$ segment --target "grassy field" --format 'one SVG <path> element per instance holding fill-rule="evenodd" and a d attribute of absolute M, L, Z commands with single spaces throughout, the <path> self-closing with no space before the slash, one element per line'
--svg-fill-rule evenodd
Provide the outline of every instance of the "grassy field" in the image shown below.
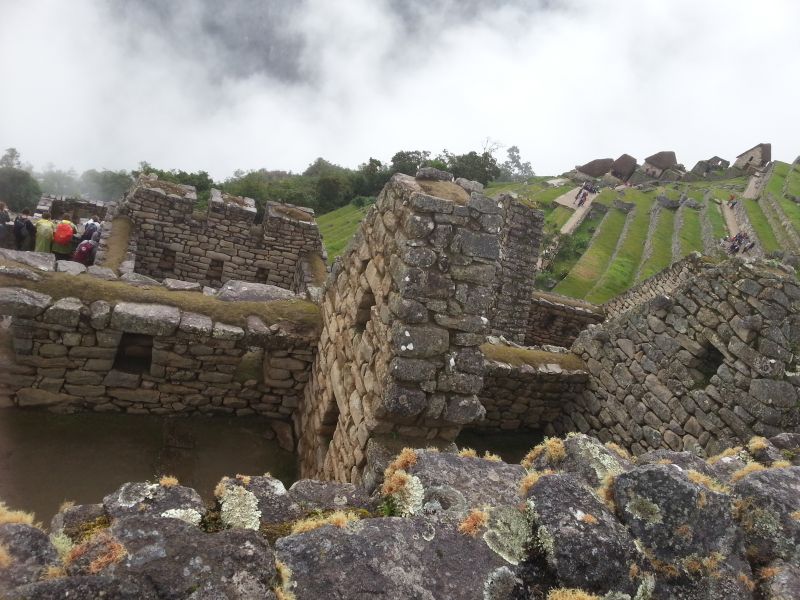
<path fill-rule="evenodd" d="M 572 235 L 567 237 L 563 240 L 558 253 L 555 257 L 550 271 L 554 277 L 561 278 L 569 272 L 587 249 L 594 233 L 596 229 L 600 224 L 604 215 L 596 213 L 593 217 L 591 213 L 582 222 Z"/>
<path fill-rule="evenodd" d="M 641 266 L 639 278 L 640 281 L 644 280 L 666 268 L 672 263 L 672 236 L 674 227 L 675 215 L 675 210 L 660 210 L 653 237 L 651 254 L 645 262 Z"/>
<path fill-rule="evenodd" d="M 594 287 L 586 294 L 585 299 L 594 303 L 603 303 L 623 292 L 634 284 L 647 237 L 650 221 L 651 200 L 639 191 L 631 190 L 626 193 L 625 201 L 636 203 L 636 208 L 632 216 L 625 238 L 620 241 L 616 255 Z"/>
<path fill-rule="evenodd" d="M 328 253 L 329 263 L 342 252 L 357 229 L 360 222 L 366 213 L 367 208 L 360 208 L 350 204 L 316 218 Z"/>
<path fill-rule="evenodd" d="M 594 286 L 602 275 L 619 241 L 626 220 L 627 214 L 612 208 L 601 223 L 597 234 L 587 250 L 570 271 L 568 275 L 554 288 L 554 292 L 577 298 L 583 298 Z"/>
<path fill-rule="evenodd" d="M 765 252 L 773 252 L 779 250 L 780 246 L 770 225 L 760 206 L 756 200 L 742 199 L 742 202 L 750 222 L 755 232 L 758 237 Z"/>
<path fill-rule="evenodd" d="M 551 233 L 559 232 L 561 228 L 575 212 L 563 206 L 557 205 L 546 217 L 544 224 L 545 231 Z"/>
<path fill-rule="evenodd" d="M 772 194 L 772 196 L 779 205 L 795 230 L 800 232 L 800 205 L 784 197 L 783 193 L 783 189 L 788 177 L 787 193 L 800 196 L 800 173 L 792 169 L 792 165 L 780 162 L 776 162 L 772 175 L 766 186 L 766 193 Z M 796 182 L 796 189 L 792 192 L 794 182 Z"/>
<path fill-rule="evenodd" d="M 722 237 L 727 237 L 729 233 L 719 205 L 715 202 L 709 199 L 707 202 L 706 214 L 712 229 L 714 240 L 719 241 Z"/>
<path fill-rule="evenodd" d="M 682 226 L 679 233 L 680 247 L 680 254 L 681 258 L 694 251 L 703 252 L 702 231 L 699 211 L 684 207 L 682 211 Z"/>

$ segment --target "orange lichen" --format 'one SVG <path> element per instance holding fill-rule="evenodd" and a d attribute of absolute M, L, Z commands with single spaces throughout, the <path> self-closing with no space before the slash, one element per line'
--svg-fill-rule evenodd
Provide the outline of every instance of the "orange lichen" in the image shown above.
<path fill-rule="evenodd" d="M 473 509 L 459 525 L 458 530 L 463 534 L 475 537 L 488 522 L 489 515 L 485 511 L 477 509 Z"/>
<path fill-rule="evenodd" d="M 800 510 L 796 511 L 794 511 L 789 514 L 790 518 L 797 521 L 800 521 Z"/>
<path fill-rule="evenodd" d="M 732 483 L 737 482 L 746 476 L 752 473 L 760 471 L 766 470 L 766 467 L 758 463 L 754 462 L 750 462 L 742 468 L 733 473 L 730 478 Z"/>
<path fill-rule="evenodd" d="M 759 569 L 757 576 L 759 580 L 765 580 L 770 579 L 780 573 L 780 567 L 763 567 Z"/>
<path fill-rule="evenodd" d="M 397 470 L 385 477 L 382 487 L 382 491 L 383 495 L 391 495 L 396 493 L 405 488 L 409 483 L 411 476 L 403 470 Z"/>
<path fill-rule="evenodd" d="M 613 474 L 607 473 L 603 479 L 600 486 L 595 491 L 599 498 L 613 511 L 616 509 L 615 497 L 613 489 L 613 486 L 615 478 Z"/>
<path fill-rule="evenodd" d="M 393 471 L 408 471 L 408 469 L 416 463 L 418 458 L 415 450 L 405 447 L 401 451 L 389 465 L 386 469 L 384 473 L 385 476 L 389 476 Z"/>
<path fill-rule="evenodd" d="M 755 590 L 756 586 L 755 582 L 746 574 L 741 572 L 737 574 L 737 578 L 744 586 L 749 592 L 753 592 Z"/>
<path fill-rule="evenodd" d="M 250 484 L 251 480 L 251 476 L 247 475 L 240 474 L 236 474 L 236 479 L 246 486 Z M 268 474 L 264 476 L 269 476 Z"/>
<path fill-rule="evenodd" d="M 687 540 L 691 540 L 693 536 L 693 532 L 691 527 L 687 524 L 683 524 L 675 529 L 675 534 Z"/>
<path fill-rule="evenodd" d="M 175 476 L 169 475 L 163 475 L 159 480 L 158 484 L 164 487 L 173 487 L 179 485 L 179 480 Z"/>
<path fill-rule="evenodd" d="M 580 519 L 582 522 L 593 525 L 598 523 L 599 521 L 594 515 L 587 513 L 583 515 L 582 515 Z"/>
<path fill-rule="evenodd" d="M 636 563 L 632 563 L 629 569 L 629 579 L 634 580 L 638 578 L 640 574 L 640 568 Z"/>
<path fill-rule="evenodd" d="M 116 540 L 110 539 L 106 545 L 105 551 L 91 561 L 88 567 L 89 574 L 98 574 L 110 565 L 120 562 L 127 554 L 125 547 Z"/>
<path fill-rule="evenodd" d="M 706 507 L 708 503 L 708 498 L 707 494 L 703 491 L 701 491 L 698 496 L 698 497 L 696 501 L 696 506 L 701 509 Z"/>
<path fill-rule="evenodd" d="M 544 454 L 546 456 L 548 463 L 553 464 L 562 461 L 566 456 L 566 451 L 563 440 L 559 438 L 548 438 L 541 443 L 533 448 L 523 459 L 520 463 L 526 468 L 531 468 L 536 460 Z"/>
<path fill-rule="evenodd" d="M 63 566 L 57 565 L 51 565 L 46 567 L 40 576 L 40 580 L 50 580 L 59 578 L 67 576 L 66 570 Z"/>
<path fill-rule="evenodd" d="M 519 495 L 524 497 L 527 493 L 542 477 L 554 474 L 554 471 L 547 469 L 542 471 L 533 471 L 527 474 L 521 481 L 519 487 Z"/>

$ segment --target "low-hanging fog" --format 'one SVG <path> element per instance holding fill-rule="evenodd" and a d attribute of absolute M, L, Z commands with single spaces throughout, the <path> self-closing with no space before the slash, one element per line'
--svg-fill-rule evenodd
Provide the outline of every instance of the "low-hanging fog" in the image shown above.
<path fill-rule="evenodd" d="M 0 0 L 0 149 L 15 145 L 36 168 L 51 162 L 62 168 L 132 168 L 142 159 L 164 168 L 203 169 L 222 179 L 237 169 L 261 168 L 301 170 L 317 156 L 352 167 L 372 156 L 385 160 L 401 148 L 462 152 L 480 148 L 486 137 L 505 145 L 517 144 L 538 173 L 559 173 L 592 158 L 630 153 L 640 159 L 658 150 L 673 149 L 685 165 L 717 153 L 728 159 L 761 141 L 773 142 L 773 157 L 791 161 L 800 151 L 800 79 L 798 75 L 800 4 L 792 0 L 417 0 L 194 0 L 182 2 L 107 0 Z"/>

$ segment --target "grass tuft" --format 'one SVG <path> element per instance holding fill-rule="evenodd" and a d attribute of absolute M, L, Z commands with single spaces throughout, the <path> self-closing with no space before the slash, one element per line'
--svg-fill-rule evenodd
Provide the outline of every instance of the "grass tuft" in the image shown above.
<path fill-rule="evenodd" d="M 477 453 L 474 449 L 470 448 L 463 448 L 458 452 L 458 456 L 464 458 L 477 458 Z"/>
<path fill-rule="evenodd" d="M 336 511 L 326 516 L 314 516 L 297 521 L 292 527 L 291 534 L 297 534 L 315 530 L 326 525 L 330 525 L 339 528 L 344 528 L 350 523 L 359 520 L 359 516 L 355 513 L 343 511 Z"/>
<path fill-rule="evenodd" d="M 706 475 L 695 470 L 689 470 L 687 476 L 690 481 L 696 484 L 701 485 L 714 492 L 722 494 L 729 494 L 731 491 L 729 487 L 722 484 L 713 478 Z"/>
<path fill-rule="evenodd" d="M 0 569 L 4 569 L 9 567 L 12 563 L 13 559 L 10 554 L 6 545 L 0 542 Z"/>
<path fill-rule="evenodd" d="M 159 480 L 158 484 L 164 487 L 173 487 L 179 485 L 179 480 L 175 476 L 169 475 L 163 475 Z"/>
<path fill-rule="evenodd" d="M 533 471 L 528 473 L 521 481 L 519 487 L 519 496 L 525 497 L 530 489 L 543 477 L 556 473 L 551 469 L 546 469 L 541 471 Z"/>
<path fill-rule="evenodd" d="M 496 344 L 484 343 L 479 347 L 486 358 L 516 366 L 528 365 L 537 368 L 549 364 L 555 364 L 566 370 L 586 370 L 586 366 L 579 357 L 571 353 L 556 353 L 526 348 L 521 348 Z"/>
<path fill-rule="evenodd" d="M 502 458 L 498 455 L 486 450 L 483 456 L 483 459 L 492 462 L 502 462 Z"/>
<path fill-rule="evenodd" d="M 34 522 L 35 517 L 33 513 L 31 513 L 9 509 L 5 503 L 0 501 L 0 525 L 9 524 L 23 524 L 39 527 Z"/>
<path fill-rule="evenodd" d="M 740 445 L 735 447 L 727 448 L 722 452 L 707 459 L 707 463 L 711 465 L 715 464 L 724 458 L 729 458 L 737 456 L 743 449 Z"/>
<path fill-rule="evenodd" d="M 132 229 L 132 224 L 129 218 L 125 216 L 118 216 L 112 220 L 112 233 L 109 239 L 105 259 L 102 266 L 112 269 L 116 272 L 126 258 Z"/>
<path fill-rule="evenodd" d="M 755 472 L 766 470 L 766 467 L 758 463 L 754 462 L 750 462 L 742 468 L 733 473 L 730 478 L 731 482 L 735 483 L 742 479 L 748 475 Z"/>
<path fill-rule="evenodd" d="M 748 441 L 747 445 L 747 449 L 750 453 L 754 454 L 767 449 L 769 445 L 768 439 L 760 436 L 754 436 Z"/>
<path fill-rule="evenodd" d="M 600 597 L 576 588 L 559 588 L 548 591 L 547 600 L 601 600 Z"/>

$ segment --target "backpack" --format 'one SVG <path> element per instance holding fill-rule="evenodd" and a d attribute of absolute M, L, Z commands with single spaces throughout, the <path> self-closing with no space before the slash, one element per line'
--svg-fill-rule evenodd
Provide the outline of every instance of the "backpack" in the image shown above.
<path fill-rule="evenodd" d="M 98 230 L 98 225 L 94 222 L 90 222 L 85 225 L 83 234 L 81 238 L 83 240 L 90 240 L 95 232 Z"/>
<path fill-rule="evenodd" d="M 14 221 L 13 230 L 15 236 L 19 239 L 24 239 L 29 236 L 29 232 L 26 219 L 18 216 Z"/>
<path fill-rule="evenodd" d="M 68 222 L 61 222 L 56 226 L 53 238 L 53 242 L 59 245 L 68 245 L 72 243 L 73 228 Z"/>

